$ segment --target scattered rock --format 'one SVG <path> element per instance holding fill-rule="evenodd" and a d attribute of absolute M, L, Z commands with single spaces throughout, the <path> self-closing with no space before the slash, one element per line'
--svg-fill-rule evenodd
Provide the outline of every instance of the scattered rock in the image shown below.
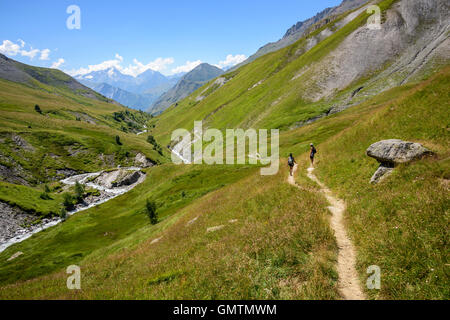
<path fill-rule="evenodd" d="M 235 219 L 231 219 L 230 221 L 229 219 L 229 223 L 235 223 L 239 220 Z"/>
<path fill-rule="evenodd" d="M 187 223 L 186 226 L 188 226 L 194 223 L 198 218 L 198 216 L 194 218 Z"/>
<path fill-rule="evenodd" d="M 20 136 L 16 134 L 12 134 L 12 141 L 20 148 L 24 150 L 29 152 L 33 152 L 35 151 L 34 147 L 29 144 L 29 143 Z"/>
<path fill-rule="evenodd" d="M 159 238 L 157 238 L 151 241 L 150 245 L 153 244 L 157 243 L 158 242 L 163 238 L 161 237 Z"/>
<path fill-rule="evenodd" d="M 207 229 L 208 234 L 210 232 L 214 232 L 219 230 L 225 227 L 224 225 L 219 225 L 221 226 L 217 226 L 208 228 Z"/>
<path fill-rule="evenodd" d="M 430 150 L 424 148 L 420 143 L 408 142 L 396 139 L 390 139 L 377 142 L 373 144 L 367 149 L 366 154 L 380 162 L 380 166 L 372 177 L 370 182 L 374 184 L 379 182 L 392 172 L 396 164 L 405 163 L 419 159 L 426 155 L 433 154 Z"/>
<path fill-rule="evenodd" d="M 19 251 L 20 252 L 17 252 L 14 254 L 8 259 L 7 260 L 8 262 L 13 260 L 17 258 L 22 255 L 23 255 L 23 252 Z"/>
<path fill-rule="evenodd" d="M 384 164 L 380 164 L 379 168 L 376 171 L 372 177 L 370 181 L 370 183 L 375 184 L 382 181 L 385 178 L 390 174 L 391 174 L 394 168 L 395 167 L 389 167 Z"/>

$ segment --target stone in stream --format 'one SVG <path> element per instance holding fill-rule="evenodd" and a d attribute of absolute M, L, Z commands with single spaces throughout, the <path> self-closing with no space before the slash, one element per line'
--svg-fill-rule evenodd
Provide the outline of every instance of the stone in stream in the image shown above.
<path fill-rule="evenodd" d="M 404 141 L 396 139 L 390 139 L 377 142 L 371 145 L 366 152 L 367 156 L 374 158 L 380 163 L 380 166 L 371 178 L 370 183 L 374 184 L 379 182 L 393 171 L 395 165 L 408 162 L 419 159 L 426 155 L 432 154 L 432 152 L 418 143 Z"/>

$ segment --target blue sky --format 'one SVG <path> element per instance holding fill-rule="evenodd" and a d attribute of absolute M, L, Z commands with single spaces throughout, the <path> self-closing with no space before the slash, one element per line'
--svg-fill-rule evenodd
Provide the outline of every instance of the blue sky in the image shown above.
<path fill-rule="evenodd" d="M 252 54 L 264 44 L 277 40 L 283 36 L 286 30 L 298 21 L 306 19 L 325 8 L 339 4 L 342 0 L 277 0 L 239 0 L 218 1 L 214 0 L 180 0 L 174 1 L 130 0 L 126 1 L 110 0 L 71 0 L 7 1 L 1 0 L 0 5 L 0 51 L 13 59 L 29 64 L 47 67 L 57 67 L 61 70 L 82 73 L 112 66 L 116 66 L 125 73 L 135 75 L 149 68 L 168 74 L 189 70 L 201 61 L 221 66 L 229 66 Z M 65 12 L 70 5 L 77 5 L 81 11 L 81 30 L 69 30 L 66 26 L 66 21 L 70 15 Z"/>

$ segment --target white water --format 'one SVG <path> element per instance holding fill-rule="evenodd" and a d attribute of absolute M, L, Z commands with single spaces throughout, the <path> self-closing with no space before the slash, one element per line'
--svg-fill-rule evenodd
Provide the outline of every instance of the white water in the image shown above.
<path fill-rule="evenodd" d="M 104 203 L 121 195 L 131 190 L 137 185 L 143 181 L 143 179 L 141 179 L 136 183 L 130 186 L 125 187 L 121 188 L 109 189 L 99 185 L 90 182 L 85 184 L 85 181 L 90 178 L 98 176 L 105 171 L 99 171 L 101 172 L 82 174 L 78 175 L 67 178 L 60 181 L 62 183 L 68 185 L 74 185 L 78 182 L 87 186 L 94 188 L 98 190 L 108 192 L 108 197 L 99 201 L 93 202 L 87 206 L 76 209 L 67 213 L 68 217 L 82 211 L 86 210 Z M 60 218 L 51 221 L 23 234 L 18 235 L 10 239 L 5 242 L 0 244 L 0 253 L 7 249 L 9 247 L 17 243 L 19 243 L 31 237 L 31 236 L 48 228 L 55 226 L 64 221 Z M 131 167 L 127 168 L 119 168 L 121 169 L 131 171 L 136 171 L 141 170 L 141 168 L 135 167 Z"/>

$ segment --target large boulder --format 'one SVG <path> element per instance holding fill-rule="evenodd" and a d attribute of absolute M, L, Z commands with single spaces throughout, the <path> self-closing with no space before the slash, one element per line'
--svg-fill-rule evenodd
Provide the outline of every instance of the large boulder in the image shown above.
<path fill-rule="evenodd" d="M 412 142 L 408 142 L 396 139 L 392 139 L 390 140 L 384 140 L 373 144 L 367 149 L 366 154 L 370 157 L 374 158 L 381 163 L 389 163 L 396 164 L 410 162 L 410 161 L 422 158 L 425 155 L 431 153 L 428 149 L 424 148 L 421 144 Z"/>
<path fill-rule="evenodd" d="M 143 174 L 139 171 L 135 171 L 135 172 L 129 174 L 119 180 L 112 183 L 112 187 L 116 187 L 129 186 L 135 183 L 140 179 Z"/>
<path fill-rule="evenodd" d="M 370 183 L 374 184 L 379 182 L 390 174 L 393 170 L 396 164 L 405 163 L 422 158 L 424 156 L 433 152 L 423 147 L 420 143 L 408 142 L 396 139 L 390 139 L 377 142 L 373 144 L 367 149 L 366 154 L 380 162 L 380 166 L 371 178 Z"/>

